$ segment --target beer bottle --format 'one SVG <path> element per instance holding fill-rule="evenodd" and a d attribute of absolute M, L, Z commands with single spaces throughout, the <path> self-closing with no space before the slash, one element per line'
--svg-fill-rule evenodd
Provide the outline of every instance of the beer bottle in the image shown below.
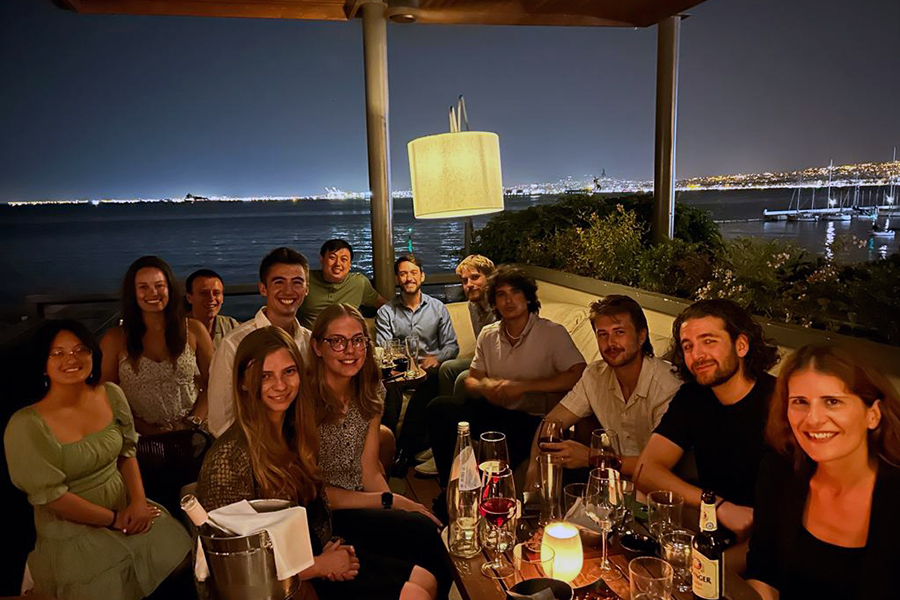
<path fill-rule="evenodd" d="M 694 537 L 692 544 L 692 590 L 695 599 L 710 600 L 717 600 L 724 599 L 724 552 L 725 546 L 719 537 L 717 531 L 716 504 L 716 496 L 712 490 L 703 490 L 701 497 L 699 532 Z"/>

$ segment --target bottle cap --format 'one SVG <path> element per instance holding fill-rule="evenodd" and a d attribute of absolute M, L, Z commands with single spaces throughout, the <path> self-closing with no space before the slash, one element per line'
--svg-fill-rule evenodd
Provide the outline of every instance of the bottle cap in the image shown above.
<path fill-rule="evenodd" d="M 458 432 L 469 432 L 470 430 L 470 426 L 469 422 L 465 421 L 460 421 L 458 424 Z"/>

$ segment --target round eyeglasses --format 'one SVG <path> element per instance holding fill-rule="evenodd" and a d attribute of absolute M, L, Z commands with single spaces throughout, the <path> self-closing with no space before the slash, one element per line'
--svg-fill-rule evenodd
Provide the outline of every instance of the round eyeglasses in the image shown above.
<path fill-rule="evenodd" d="M 338 352 L 342 352 L 347 348 L 348 344 L 354 349 L 358 349 L 367 346 L 369 339 L 366 335 L 356 335 L 349 339 L 343 336 L 335 336 L 328 338 L 322 338 L 322 341 L 327 342 L 333 351 Z"/>

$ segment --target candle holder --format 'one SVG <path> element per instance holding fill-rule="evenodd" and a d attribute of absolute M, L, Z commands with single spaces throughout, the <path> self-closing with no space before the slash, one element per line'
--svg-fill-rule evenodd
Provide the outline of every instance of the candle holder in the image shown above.
<path fill-rule="evenodd" d="M 580 574 L 583 564 L 583 551 L 578 528 L 572 524 L 560 521 L 552 521 L 544 528 L 542 539 L 542 556 L 545 548 L 554 552 L 553 565 L 553 578 L 570 583 Z"/>

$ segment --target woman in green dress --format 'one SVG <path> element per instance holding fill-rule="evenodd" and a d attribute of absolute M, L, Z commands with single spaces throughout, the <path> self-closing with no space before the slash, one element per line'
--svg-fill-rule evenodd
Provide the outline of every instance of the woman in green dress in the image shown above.
<path fill-rule="evenodd" d="M 87 329 L 76 321 L 49 321 L 37 332 L 30 399 L 37 401 L 13 414 L 5 431 L 4 442 L 10 476 L 15 486 L 25 492 L 34 508 L 37 541 L 27 560 L 37 593 L 63 600 L 131 600 L 146 597 L 183 563 L 190 550 L 191 540 L 181 525 L 157 505 L 146 500 L 135 453 L 137 438 L 130 409 L 121 389 L 116 384 L 100 384 L 101 348 Z"/>

